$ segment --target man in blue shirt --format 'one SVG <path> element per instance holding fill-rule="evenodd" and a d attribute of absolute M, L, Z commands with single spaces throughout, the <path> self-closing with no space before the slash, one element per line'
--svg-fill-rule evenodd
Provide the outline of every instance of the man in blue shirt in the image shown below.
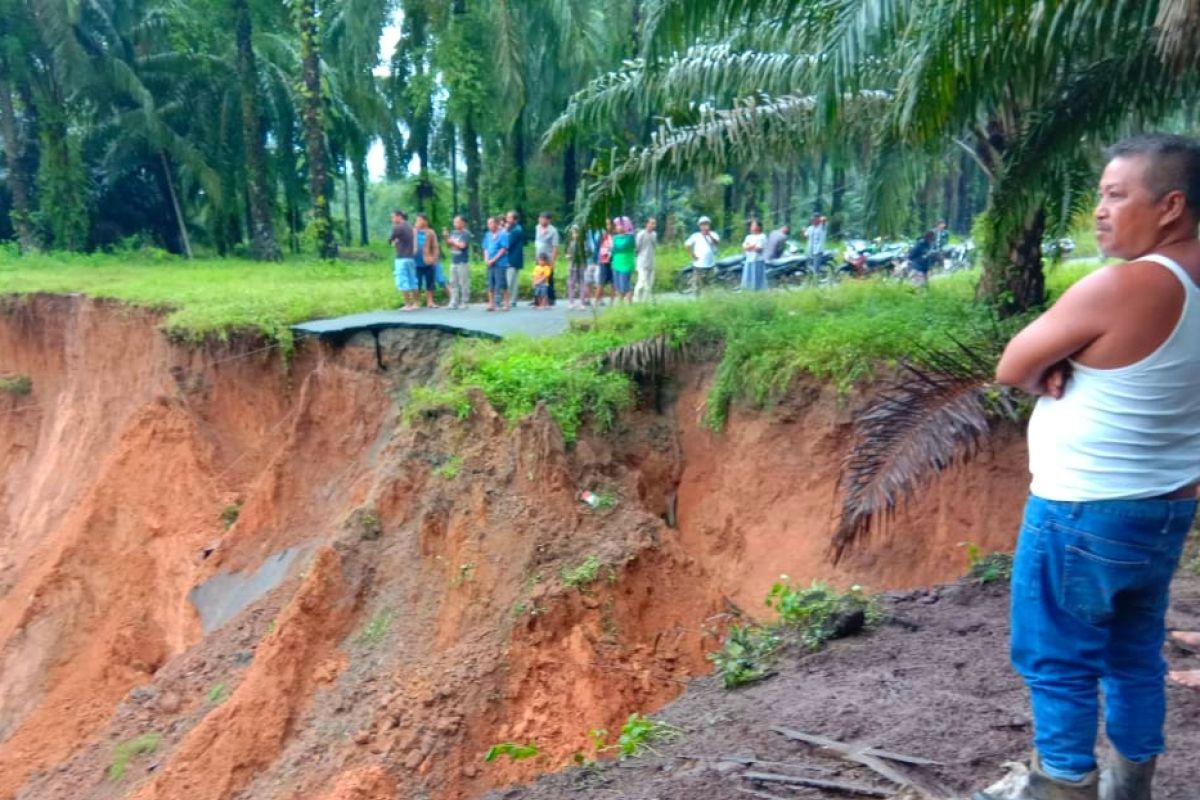
<path fill-rule="evenodd" d="M 512 301 L 515 306 L 518 298 L 518 289 L 519 273 L 523 266 L 523 249 L 525 242 L 525 232 L 520 223 L 518 211 L 512 210 L 506 214 L 508 241 L 509 239 L 507 282 Z"/>
<path fill-rule="evenodd" d="M 510 294 L 507 275 L 511 272 L 509 256 L 510 240 L 509 233 L 501 228 L 497 217 L 492 217 L 487 220 L 488 232 L 485 236 L 482 243 L 487 271 L 488 299 L 487 311 L 497 310 L 496 300 L 502 297 L 503 311 L 510 310 Z"/>

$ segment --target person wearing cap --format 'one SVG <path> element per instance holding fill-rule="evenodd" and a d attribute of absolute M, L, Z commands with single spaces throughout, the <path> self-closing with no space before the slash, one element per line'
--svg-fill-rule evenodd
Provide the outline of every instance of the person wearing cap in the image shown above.
<path fill-rule="evenodd" d="M 701 216 L 698 221 L 698 231 L 692 234 L 684 243 L 693 260 L 693 266 L 692 279 L 693 287 L 698 289 L 701 271 L 710 269 L 714 266 L 720 239 L 716 232 L 711 230 L 711 219 L 707 216 Z"/>

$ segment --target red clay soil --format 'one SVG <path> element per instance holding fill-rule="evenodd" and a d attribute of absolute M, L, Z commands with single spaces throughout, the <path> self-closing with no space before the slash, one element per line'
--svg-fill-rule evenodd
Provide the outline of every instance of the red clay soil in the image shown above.
<path fill-rule="evenodd" d="M 826 559 L 836 480 L 854 408 L 821 387 L 806 386 L 772 412 L 737 413 L 721 434 L 699 429 L 695 411 L 708 380 L 703 368 L 680 376 L 662 414 L 638 411 L 611 435 L 587 437 L 569 449 L 544 410 L 512 428 L 478 397 L 468 420 L 443 415 L 400 425 L 396 398 L 436 377 L 449 338 L 430 331 L 381 334 L 382 371 L 370 335 L 339 350 L 307 341 L 289 364 L 256 340 L 192 347 L 167 341 L 153 315 L 77 298 L 7 300 L 0 310 L 0 372 L 30 376 L 33 395 L 0 401 L 0 800 L 276 800 L 381 800 L 395 797 L 472 798 L 559 766 L 590 745 L 590 728 L 618 729 L 629 713 L 660 709 L 703 673 L 734 608 L 755 612 L 779 573 L 887 590 L 948 581 L 964 570 L 963 540 L 991 549 L 1010 549 L 1025 483 L 1023 445 L 1006 430 L 974 465 L 939 478 L 893 525 L 835 568 Z M 219 572 L 249 570 L 289 546 L 303 548 L 288 579 L 220 629 L 204 637 L 188 592 Z M 161 735 L 153 751 L 133 757 L 120 780 L 105 777 L 120 745 L 150 733 Z M 536 742 L 542 755 L 532 761 L 483 763 L 488 747 L 502 741 Z M 616 507 L 594 512 L 576 499 L 582 488 L 611 492 Z M 595 561 L 597 579 L 581 587 L 565 585 L 560 572 Z M 225 531 L 220 511 L 240 503 L 237 522 Z"/>

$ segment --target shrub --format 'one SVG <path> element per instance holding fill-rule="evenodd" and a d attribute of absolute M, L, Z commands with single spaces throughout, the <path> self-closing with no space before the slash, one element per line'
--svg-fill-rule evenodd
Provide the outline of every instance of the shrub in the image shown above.
<path fill-rule="evenodd" d="M 782 625 L 796 630 L 802 642 L 812 650 L 820 649 L 827 641 L 852 634 L 864 628 L 878 624 L 883 616 L 877 602 L 856 586 L 844 593 L 815 580 L 808 589 L 792 587 L 788 576 L 782 576 L 780 581 L 772 585 L 765 604 L 778 613 Z"/>
<path fill-rule="evenodd" d="M 15 396 L 26 396 L 32 393 L 32 382 L 30 378 L 26 376 L 0 376 L 0 393 L 6 393 Z"/>
<path fill-rule="evenodd" d="M 963 544 L 967 551 L 969 566 L 969 576 L 984 584 L 1002 581 L 1008 582 L 1012 578 L 1013 556 L 1007 553 L 995 552 L 984 554 L 977 545 L 968 542 Z"/>
<path fill-rule="evenodd" d="M 598 558 L 593 555 L 587 557 L 583 562 L 573 568 L 563 568 L 560 572 L 560 577 L 564 585 L 582 590 L 589 585 L 597 580 L 601 564 Z"/>
<path fill-rule="evenodd" d="M 730 689 L 760 680 L 768 674 L 768 669 L 780 642 L 779 636 L 768 628 L 755 625 L 732 625 L 721 649 L 708 655 L 708 659 L 713 662 L 722 679 L 725 688 Z"/>

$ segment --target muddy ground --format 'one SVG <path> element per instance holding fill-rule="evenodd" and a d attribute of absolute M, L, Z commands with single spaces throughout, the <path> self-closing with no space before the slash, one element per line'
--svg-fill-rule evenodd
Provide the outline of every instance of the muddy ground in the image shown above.
<path fill-rule="evenodd" d="M 654 745 L 657 754 L 562 771 L 529 786 L 493 792 L 487 800 L 560 800 L 567 798 L 639 800 L 744 800 L 748 797 L 827 798 L 855 796 L 820 789 L 798 788 L 752 780 L 751 773 L 788 774 L 890 790 L 894 787 L 868 770 L 771 731 L 779 727 L 941 762 L 920 772 L 964 796 L 1003 775 L 1002 764 L 1026 756 L 1032 731 L 1027 695 L 1006 660 L 1008 590 L 1003 586 L 961 582 L 934 591 L 891 594 L 884 600 L 893 619 L 871 635 L 838 641 L 815 655 L 793 646 L 780 659 L 778 674 L 756 685 L 726 691 L 714 675 L 694 681 L 683 696 L 654 717 L 681 730 L 676 740 Z M 1200 791 L 1200 693 L 1173 686 L 1169 692 L 1169 752 L 1161 762 L 1156 799 L 1195 800 Z M 1185 575 L 1178 578 L 1169 626 L 1200 629 L 1200 578 Z M 1168 647 L 1172 668 L 1200 668 L 1200 658 Z"/>

